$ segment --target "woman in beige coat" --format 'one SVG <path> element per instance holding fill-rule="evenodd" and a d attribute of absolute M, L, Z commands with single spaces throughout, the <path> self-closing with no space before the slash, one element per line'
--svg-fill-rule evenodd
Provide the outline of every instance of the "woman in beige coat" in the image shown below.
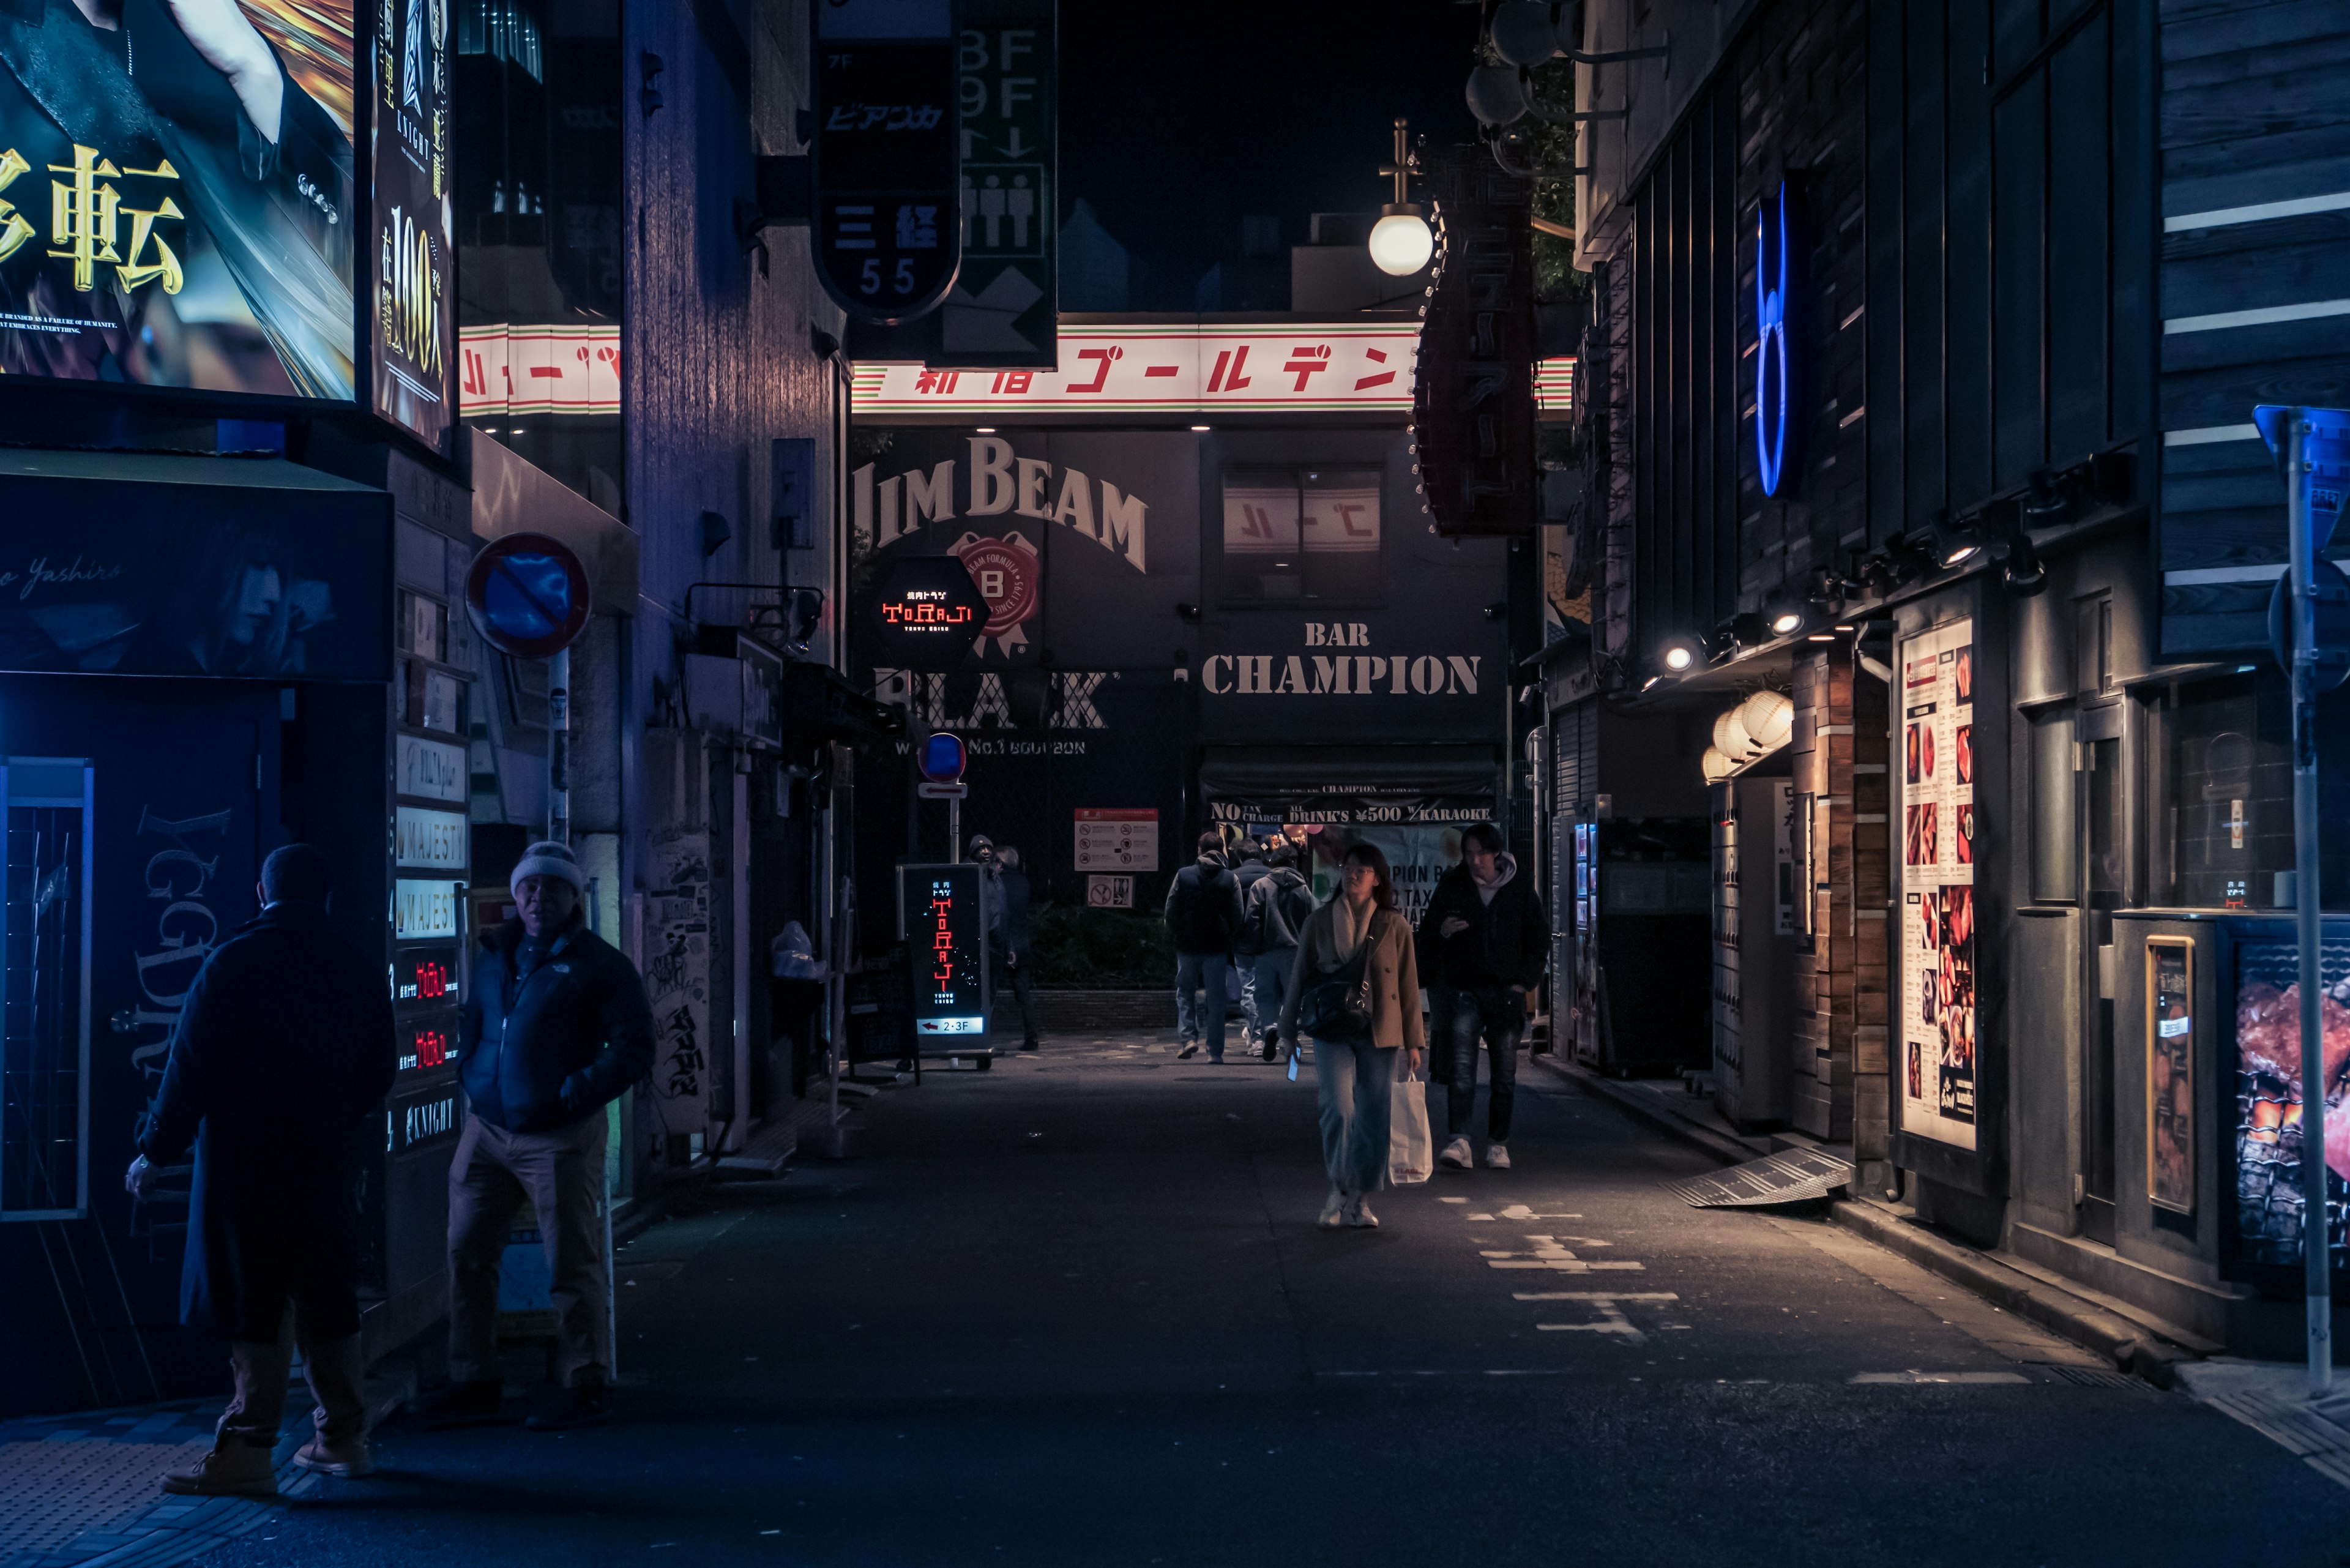
<path fill-rule="evenodd" d="M 1331 1189 L 1317 1221 L 1322 1227 L 1378 1225 L 1366 1198 L 1385 1182 L 1389 1160 L 1391 1088 L 1399 1051 L 1408 1051 L 1409 1069 L 1418 1071 L 1424 1044 L 1413 933 L 1409 921 L 1395 913 L 1388 864 L 1378 846 L 1358 843 L 1348 849 L 1341 865 L 1338 894 L 1312 915 L 1303 929 L 1279 1023 L 1283 1037 L 1295 1040 L 1301 999 L 1315 985 L 1356 975 L 1358 955 L 1371 981 L 1368 1031 L 1360 1038 L 1315 1037 L 1314 1056 L 1318 1089 L 1321 1138 Z"/>

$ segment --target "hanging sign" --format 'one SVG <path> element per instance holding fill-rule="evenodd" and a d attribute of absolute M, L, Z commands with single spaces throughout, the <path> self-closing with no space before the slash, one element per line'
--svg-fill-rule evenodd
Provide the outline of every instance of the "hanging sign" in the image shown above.
<path fill-rule="evenodd" d="M 453 174 L 450 161 L 451 111 L 450 6 L 442 0 L 380 0 L 371 140 L 376 299 L 371 315 L 375 410 L 446 456 L 453 422 L 456 302 L 452 284 L 454 226 Z"/>
<path fill-rule="evenodd" d="M 876 651 L 895 667 L 911 670 L 941 670 L 954 665 L 967 654 L 990 618 L 991 610 L 964 560 L 951 554 L 933 556 L 897 556 L 885 570 L 876 596 L 872 625 Z"/>
<path fill-rule="evenodd" d="M 1529 534 L 1537 524 L 1534 367 L 1536 358 L 1531 217 L 1532 182 L 1502 171 L 1482 145 L 1438 150 L 1429 155 L 1429 179 L 1436 192 L 1440 243 L 1415 368 L 1412 415 L 1417 477 L 1437 530 L 1447 536 Z"/>
<path fill-rule="evenodd" d="M 827 294 L 852 317 L 886 325 L 910 320 L 934 308 L 957 277 L 962 243 L 956 68 L 958 40 L 953 0 L 826 0 L 813 6 L 813 240 L 817 275 Z"/>

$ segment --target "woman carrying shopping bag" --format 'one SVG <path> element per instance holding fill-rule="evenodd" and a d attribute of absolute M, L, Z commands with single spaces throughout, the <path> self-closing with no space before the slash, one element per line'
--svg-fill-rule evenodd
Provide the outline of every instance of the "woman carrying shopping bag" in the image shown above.
<path fill-rule="evenodd" d="M 1386 1181 L 1389 1167 L 1392 1094 L 1399 1051 L 1416 1076 L 1424 1045 L 1413 935 L 1409 922 L 1395 912 L 1388 865 L 1379 848 L 1359 843 L 1346 851 L 1336 896 L 1312 915 L 1302 932 L 1279 1025 L 1284 1038 L 1295 1039 L 1300 1033 L 1315 1040 L 1322 1146 L 1332 1188 L 1317 1221 L 1323 1227 L 1378 1225 L 1366 1199 Z"/>

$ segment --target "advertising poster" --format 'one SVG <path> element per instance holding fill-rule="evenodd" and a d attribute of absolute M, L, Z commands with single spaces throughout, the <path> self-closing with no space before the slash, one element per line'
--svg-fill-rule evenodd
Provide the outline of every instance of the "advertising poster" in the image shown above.
<path fill-rule="evenodd" d="M 0 370 L 9 374 L 338 400 L 354 398 L 353 21 L 352 1 L 241 0 L 240 4 L 89 5 L 36 0 L 0 16 Z"/>
<path fill-rule="evenodd" d="M 1308 835 L 1313 858 L 1312 875 L 1317 898 L 1326 898 L 1336 888 L 1337 869 L 1347 849 L 1358 843 L 1368 843 L 1381 849 L 1389 864 L 1396 911 L 1417 929 L 1440 877 L 1462 860 L 1461 829 L 1476 819 L 1465 818 L 1457 823 L 1326 827 Z"/>
<path fill-rule="evenodd" d="M 2289 1267 L 2297 1278 L 2303 1264 L 2303 1194 L 2302 1171 L 2303 1090 L 2299 1025 L 2300 995 L 2295 947 L 2291 940 L 2244 941 L 2236 947 L 2234 1015 L 2236 1095 L 2232 1131 L 2235 1181 L 2234 1241 L 2239 1264 Z M 2321 945 L 2320 978 L 2326 990 L 2320 999 L 2329 1203 L 2329 1244 L 2336 1274 L 2350 1265 L 2345 1232 L 2350 1194 L 2350 1097 L 2343 1093 L 2350 1065 L 2350 946 L 2329 928 Z"/>
<path fill-rule="evenodd" d="M 212 483 L 132 483 L 113 478 L 101 459 L 73 454 L 0 466 L 16 503 L 0 546 L 0 669 L 13 671 L 328 680 L 384 680 L 389 673 L 388 542 L 383 498 L 362 491 L 290 487 L 287 464 L 251 463 L 242 471 L 272 487 L 222 484 L 202 460 L 169 460 L 142 477 L 161 481 L 197 474 Z"/>
<path fill-rule="evenodd" d="M 1977 1147 L 1976 946 L 1975 942 L 1971 622 L 1962 619 L 1903 641 L 1898 658 L 1901 766 L 1901 1127 L 1969 1150 Z"/>
<path fill-rule="evenodd" d="M 2195 1194 L 2194 1092 L 2195 1066 L 2192 943 L 2183 939 L 2149 939 L 2147 950 L 2148 1008 L 2147 1067 L 2149 1196 L 2155 1206 L 2183 1213 L 2193 1211 Z"/>
<path fill-rule="evenodd" d="M 371 158 L 375 259 L 372 380 L 375 410 L 445 455 L 450 439 L 455 344 L 452 269 L 454 216 L 450 149 L 450 0 L 376 0 L 378 15 Z"/>

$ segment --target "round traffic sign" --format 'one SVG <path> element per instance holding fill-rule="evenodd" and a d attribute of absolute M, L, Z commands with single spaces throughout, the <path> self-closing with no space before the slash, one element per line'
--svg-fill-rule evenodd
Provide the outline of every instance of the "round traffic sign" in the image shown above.
<path fill-rule="evenodd" d="M 544 535 L 519 533 L 499 536 L 477 554 L 468 578 L 466 595 L 469 616 L 477 631 L 494 648 L 516 658 L 546 658 L 569 646 L 586 627 L 593 606 L 586 567 L 567 546 Z"/>
<path fill-rule="evenodd" d="M 959 737 L 948 732 L 937 732 L 929 736 L 922 745 L 919 758 L 920 768 L 925 778 L 934 783 L 952 782 L 961 778 L 965 767 L 965 748 Z"/>

